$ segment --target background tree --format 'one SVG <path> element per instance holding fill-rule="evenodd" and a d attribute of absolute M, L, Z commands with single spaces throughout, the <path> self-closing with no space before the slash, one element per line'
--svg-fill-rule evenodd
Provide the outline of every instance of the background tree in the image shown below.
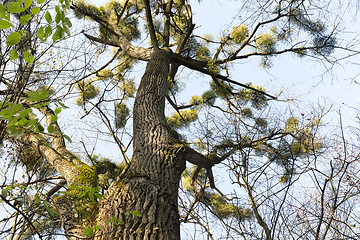
<path fill-rule="evenodd" d="M 260 57 L 260 67 L 269 68 L 273 57 L 286 53 L 301 57 L 308 56 L 327 61 L 338 46 L 336 38 L 337 28 L 329 28 L 323 21 L 328 3 L 300 1 L 265 1 L 247 8 L 255 13 L 248 20 L 232 26 L 231 30 L 218 37 L 196 35 L 190 3 L 183 1 L 129 1 L 111 1 L 101 8 L 79 1 L 70 6 L 75 16 L 86 21 L 86 25 L 78 25 L 73 36 L 63 41 L 55 42 L 66 35 L 69 23 L 64 12 L 58 10 L 53 20 L 44 12 L 46 23 L 38 19 L 38 27 L 28 27 L 32 45 L 24 44 L 27 48 L 34 46 L 40 53 L 30 64 L 31 71 L 24 69 L 21 58 L 13 62 L 22 75 L 15 77 L 6 61 L 2 65 L 5 91 L 2 109 L 4 155 L 7 159 L 5 168 L 2 200 L 13 209 L 11 213 L 14 224 L 1 233 L 20 239 L 36 235 L 41 238 L 63 234 L 69 239 L 92 237 L 99 239 L 180 239 L 180 222 L 199 224 L 209 237 L 213 239 L 211 221 L 221 222 L 227 238 L 262 239 L 278 239 L 292 237 L 324 239 L 328 236 L 357 236 L 345 211 L 341 212 L 341 205 L 357 194 L 354 187 L 340 194 L 333 185 L 333 180 L 344 185 L 345 161 L 335 161 L 339 168 L 331 164 L 330 174 L 326 173 L 326 166 L 315 165 L 319 156 L 327 156 L 325 150 L 326 142 L 317 134 L 323 113 L 308 117 L 272 112 L 271 101 L 281 97 L 266 93 L 263 87 L 230 79 L 232 64 L 252 57 Z M 100 119 L 102 124 L 88 123 L 92 129 L 106 127 L 105 139 L 110 136 L 119 148 L 123 161 L 119 163 L 96 155 L 83 143 L 83 157 L 79 146 L 70 149 L 64 142 L 71 139 L 64 134 L 58 116 L 66 106 L 58 100 L 70 102 L 70 98 L 81 108 L 81 119 Z M 186 68 L 210 78 L 208 90 L 183 105 L 177 100 L 182 89 L 181 74 L 187 72 Z M 298 203 L 291 193 L 298 188 L 297 181 L 308 172 L 315 173 L 321 202 Z M 225 167 L 235 187 L 235 195 L 224 194 L 212 172 L 216 167 Z M 53 37 L 54 44 L 42 43 L 45 32 L 40 31 L 42 24 L 57 24 Z M 148 62 L 141 79 L 132 79 L 131 72 L 138 61 Z M 15 183 L 16 166 L 22 166 L 25 182 Z M 111 59 L 103 66 L 97 66 L 98 59 L 105 53 L 112 53 Z M 174 109 L 165 116 L 166 105 Z M 304 206 L 314 206 L 314 211 L 309 212 Z M 30 127 L 25 123 L 38 118 Z M 348 232 L 338 230 L 345 224 Z M 149 45 L 142 40 L 150 38 Z M 89 39 L 85 43 L 80 35 Z M 53 186 L 55 179 L 62 179 Z M 179 198 L 179 183 L 182 190 Z M 316 212 L 315 216 L 305 215 Z"/>

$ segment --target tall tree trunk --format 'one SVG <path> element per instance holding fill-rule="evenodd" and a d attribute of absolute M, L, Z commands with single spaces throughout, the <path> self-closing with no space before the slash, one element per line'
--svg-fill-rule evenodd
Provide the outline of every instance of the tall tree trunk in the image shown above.
<path fill-rule="evenodd" d="M 180 239 L 180 226 L 178 210 L 178 187 L 182 172 L 185 168 L 185 149 L 183 145 L 176 143 L 176 137 L 166 123 L 164 112 L 167 81 L 171 54 L 164 50 L 156 50 L 152 55 L 151 59 L 148 63 L 136 96 L 133 115 L 134 152 L 129 171 L 125 178 L 113 184 L 106 193 L 104 198 L 99 204 L 97 222 L 101 227 L 99 239 L 175 239 Z M 113 223 L 106 224 L 106 219 L 110 220 L 114 217 L 122 221 L 123 225 L 117 226 Z M 138 210 L 143 216 L 126 215 L 123 213 Z"/>

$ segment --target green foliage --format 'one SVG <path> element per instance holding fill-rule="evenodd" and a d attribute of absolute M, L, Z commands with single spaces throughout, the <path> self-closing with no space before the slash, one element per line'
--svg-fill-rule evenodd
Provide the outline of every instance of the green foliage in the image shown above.
<path fill-rule="evenodd" d="M 271 53 L 275 51 L 276 51 L 276 40 L 272 34 L 270 33 L 260 33 L 256 38 L 256 46 L 259 52 L 264 53 Z"/>
<path fill-rule="evenodd" d="M 203 96 L 201 96 L 203 100 L 204 98 L 204 101 L 206 104 L 211 106 L 212 105 L 213 105 L 216 99 L 216 93 L 214 91 L 210 90 L 209 91 L 205 91 L 202 95 Z"/>
<path fill-rule="evenodd" d="M 181 128 L 189 126 L 190 123 L 193 122 L 198 119 L 198 110 L 194 109 L 190 109 L 188 110 L 181 110 L 179 116 L 179 113 L 175 113 L 169 117 L 166 117 L 167 122 L 171 127 L 176 128 Z"/>
<path fill-rule="evenodd" d="M 75 87 L 78 91 L 80 96 L 75 99 L 75 104 L 79 106 L 85 105 L 86 101 L 94 98 L 98 95 L 99 91 L 99 88 L 93 85 L 93 81 L 94 80 L 90 79 L 89 80 L 78 82 Z"/>
<path fill-rule="evenodd" d="M 0 29 L 7 29 L 13 26 L 12 25 L 10 22 L 9 22 L 5 20 L 0 19 Z"/>
<path fill-rule="evenodd" d="M 210 84 L 210 90 L 212 90 L 218 98 L 219 97 L 223 99 L 225 99 L 230 96 L 231 96 L 231 92 L 230 90 L 231 88 L 228 83 L 227 83 L 223 81 L 216 81 L 218 82 L 212 81 Z"/>
<path fill-rule="evenodd" d="M 207 46 L 207 45 L 202 42 L 200 42 L 196 39 L 194 38 L 190 38 L 186 43 L 184 48 L 186 49 L 180 54 L 186 57 L 194 58 L 201 61 L 210 61 L 210 55 L 211 55 L 210 51 Z"/>
<path fill-rule="evenodd" d="M 236 44 L 240 44 L 248 37 L 249 33 L 248 27 L 244 24 L 240 24 L 242 25 L 237 25 L 233 27 L 231 34 L 232 35 L 232 39 Z"/>
<path fill-rule="evenodd" d="M 268 123 L 266 119 L 264 118 L 256 118 L 255 121 L 255 123 L 258 127 L 263 129 L 267 127 L 268 125 Z"/>
<path fill-rule="evenodd" d="M 125 127 L 128 117 L 130 113 L 130 109 L 127 107 L 125 103 L 121 102 L 120 102 L 115 105 L 115 127 L 117 128 L 121 128 Z"/>
<path fill-rule="evenodd" d="M 37 88 L 37 92 L 41 92 L 45 91 L 46 92 L 50 95 L 54 94 L 55 93 L 55 89 L 54 88 L 50 86 L 41 85 Z"/>
<path fill-rule="evenodd" d="M 116 70 L 119 77 L 121 77 L 117 80 L 119 81 L 123 80 L 123 78 L 122 74 L 132 69 L 132 67 L 136 64 L 138 60 L 127 55 L 123 53 L 120 53 L 117 59 L 119 60 L 118 66 Z"/>
<path fill-rule="evenodd" d="M 202 168 L 199 172 L 194 182 L 193 181 L 193 175 L 197 167 L 198 166 L 193 165 L 192 164 L 190 168 L 186 167 L 186 168 L 182 174 L 182 185 L 186 191 L 193 192 L 197 191 L 198 185 L 204 184 L 206 181 L 207 177 L 205 169 Z"/>
<path fill-rule="evenodd" d="M 18 32 L 14 32 L 12 33 L 8 36 L 6 40 L 6 44 L 9 46 L 12 46 L 20 42 L 21 38 L 21 34 Z"/>
<path fill-rule="evenodd" d="M 167 92 L 172 94 L 174 96 L 179 92 L 182 90 L 182 86 L 180 82 L 175 79 L 172 79 L 168 78 L 167 85 Z"/>
<path fill-rule="evenodd" d="M 100 71 L 99 71 L 96 76 L 98 80 L 108 80 L 114 76 L 113 72 L 109 69 L 104 69 Z"/>
<path fill-rule="evenodd" d="M 203 140 L 204 139 L 199 138 L 195 140 L 193 144 L 194 148 L 200 151 L 202 151 L 206 150 L 206 145 Z"/>
<path fill-rule="evenodd" d="M 203 45 L 198 45 L 196 49 L 193 50 L 195 50 L 195 54 L 194 55 L 195 59 L 202 61 L 209 61 L 210 59 L 210 55 L 211 55 L 210 51 L 207 46 Z"/>
<path fill-rule="evenodd" d="M 86 185 L 70 185 L 68 188 L 71 190 L 75 190 L 71 192 L 73 193 L 76 192 L 77 194 L 77 198 L 79 199 L 86 198 L 90 199 L 91 202 L 97 202 L 97 201 L 102 199 L 104 196 L 101 194 L 99 192 L 100 189 L 98 187 L 94 187 Z"/>
<path fill-rule="evenodd" d="M 208 193 L 206 197 L 208 198 L 209 204 L 215 213 L 217 215 L 221 218 L 226 219 L 231 217 L 235 217 L 237 220 L 242 221 L 252 219 L 253 215 L 252 211 L 249 209 L 245 209 L 239 206 L 229 203 L 227 203 L 224 197 L 219 194 L 215 193 Z"/>
<path fill-rule="evenodd" d="M 258 110 L 259 110 L 267 106 L 267 100 L 265 96 L 265 95 L 250 89 L 243 89 L 241 90 L 240 90 L 237 96 L 237 100 L 243 105 L 248 104 L 248 103 L 253 107 Z M 249 84 L 247 85 L 258 90 L 262 92 L 265 92 L 265 89 L 263 87 L 254 85 L 253 84 Z"/>
<path fill-rule="evenodd" d="M 98 8 L 92 4 L 86 3 L 82 0 L 79 0 L 74 3 L 78 8 L 83 9 L 92 13 L 98 16 L 105 18 L 111 24 L 117 25 L 121 32 L 129 41 L 136 40 L 140 38 L 140 32 L 138 27 L 139 23 L 138 20 L 135 16 L 135 14 L 141 12 L 142 9 L 139 7 L 132 1 L 127 2 L 126 9 L 124 9 L 124 2 L 116 1 L 113 0 Z M 105 28 L 100 25 L 99 30 L 100 38 L 105 39 L 110 39 L 114 41 L 118 41 L 117 37 Z M 77 18 L 83 18 L 84 16 L 81 12 L 75 11 L 74 13 Z M 121 12 L 123 15 L 119 16 Z M 89 20 L 93 20 L 90 17 Z"/>
<path fill-rule="evenodd" d="M 128 80 L 125 80 L 120 84 L 119 89 L 121 91 L 128 97 L 134 97 L 136 91 L 136 87 L 134 81 L 135 80 L 126 79 Z"/>
<path fill-rule="evenodd" d="M 32 112 L 31 108 L 39 108 L 45 106 L 49 104 L 48 102 L 44 101 L 48 96 L 48 92 L 44 91 L 38 92 L 40 91 L 33 91 L 28 93 L 29 97 L 24 99 L 35 103 L 29 108 L 22 105 L 9 102 L 0 102 L 1 108 L 0 115 L 0 119 L 5 120 L 7 123 L 6 127 L 10 131 L 10 135 L 16 139 L 23 133 L 26 131 L 37 131 L 42 129 L 38 127 L 40 124 L 37 118 L 31 118 L 29 114 L 33 113 Z"/>
<path fill-rule="evenodd" d="M 252 112 L 251 108 L 242 108 L 241 111 L 241 115 L 245 118 L 249 118 L 253 117 L 253 110 Z"/>
<path fill-rule="evenodd" d="M 218 65 L 215 64 L 215 60 L 211 60 L 206 63 L 208 64 L 207 67 L 209 72 L 213 74 L 220 74 L 220 70 L 221 71 Z"/>
<path fill-rule="evenodd" d="M 77 168 L 78 174 L 74 182 L 74 184 L 80 185 L 82 186 L 97 187 L 97 177 L 95 169 L 85 164 L 82 165 L 84 166 L 78 167 Z"/>
<path fill-rule="evenodd" d="M 319 19 L 312 20 L 306 12 L 298 8 L 293 10 L 293 13 L 289 19 L 293 23 L 301 29 L 308 33 L 311 37 L 313 47 L 311 50 L 314 54 L 321 55 L 326 55 L 324 56 L 330 55 L 334 51 L 337 41 L 333 33 L 328 33 L 326 24 Z"/>
<path fill-rule="evenodd" d="M 287 132 L 293 133 L 297 131 L 298 129 L 299 120 L 295 117 L 291 117 L 287 120 L 286 125 L 284 130 Z"/>
<path fill-rule="evenodd" d="M 242 208 L 231 203 L 227 203 L 225 198 L 219 194 L 215 193 L 205 190 L 204 194 L 200 201 L 204 204 L 208 205 L 213 210 L 214 214 L 221 218 L 226 219 L 234 216 L 237 220 L 242 221 L 247 219 L 251 219 L 253 216 L 251 210 Z M 195 171 L 197 167 L 193 164 L 190 168 L 186 167 L 185 171 L 182 174 L 182 185 L 186 191 L 196 193 L 199 185 L 205 184 L 207 177 L 205 169 L 202 168 L 198 174 L 194 182 L 193 177 Z"/>

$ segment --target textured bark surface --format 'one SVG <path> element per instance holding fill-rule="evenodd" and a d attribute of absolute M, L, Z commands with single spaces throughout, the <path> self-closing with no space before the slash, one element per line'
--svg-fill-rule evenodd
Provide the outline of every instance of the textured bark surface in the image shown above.
<path fill-rule="evenodd" d="M 185 168 L 185 148 L 180 144 L 176 144 L 176 138 L 166 122 L 164 113 L 166 88 L 171 54 L 164 50 L 154 52 L 151 59 L 147 65 L 145 73 L 142 78 L 137 94 L 134 106 L 134 153 L 129 172 L 124 180 L 113 184 L 106 193 L 104 199 L 100 202 L 97 222 L 101 227 L 99 239 L 180 239 L 180 225 L 178 211 L 178 187 L 182 172 Z M 106 220 L 114 217 L 121 220 L 126 224 L 116 226 L 111 223 L 106 225 Z M 143 216 L 125 215 L 123 213 L 135 210 L 139 211 Z"/>

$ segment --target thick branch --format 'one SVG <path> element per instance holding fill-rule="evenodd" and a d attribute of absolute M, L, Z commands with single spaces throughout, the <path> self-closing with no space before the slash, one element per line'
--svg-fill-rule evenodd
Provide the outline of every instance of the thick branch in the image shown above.
<path fill-rule="evenodd" d="M 67 183 L 65 179 L 61 179 L 63 180 L 60 180 L 58 184 L 56 184 L 56 186 L 49 190 L 46 195 L 46 201 L 49 201 L 52 195 L 56 193 L 59 190 L 67 184 L 65 183 Z"/>
<path fill-rule="evenodd" d="M 171 12 L 173 1 L 174 0 L 170 0 L 166 3 L 165 14 L 164 28 L 163 39 L 163 46 L 165 47 L 169 47 L 170 37 L 170 26 Z"/>
<path fill-rule="evenodd" d="M 195 26 L 192 21 L 192 12 L 190 7 L 185 0 L 184 5 L 185 13 L 187 18 L 187 22 L 188 26 L 184 34 L 182 34 L 182 36 L 179 42 L 176 50 L 175 53 L 180 54 L 184 47 L 187 41 L 192 33 Z"/>
<path fill-rule="evenodd" d="M 249 89 L 264 95 L 271 98 L 272 99 L 277 99 L 277 98 L 271 95 L 261 91 L 257 89 L 242 83 L 232 80 L 225 76 L 218 74 L 214 74 L 204 67 L 197 64 L 199 63 L 203 65 L 204 62 L 198 61 L 192 59 L 188 59 L 176 54 L 174 54 L 173 61 L 177 62 L 182 65 L 187 67 L 190 69 L 195 70 L 215 78 L 240 86 L 244 88 Z"/>
<path fill-rule="evenodd" d="M 186 160 L 193 164 L 194 164 L 205 169 L 206 169 L 208 178 L 209 178 L 210 187 L 213 188 L 215 188 L 215 186 L 213 174 L 211 168 L 214 164 L 213 158 L 214 159 L 218 158 L 217 157 L 216 155 L 209 155 L 209 157 L 207 157 L 199 153 L 193 149 L 189 147 L 186 147 Z"/>
<path fill-rule="evenodd" d="M 146 19 L 150 35 L 152 45 L 156 51 L 157 50 L 159 49 L 159 48 L 156 36 L 155 31 L 151 14 L 151 12 L 149 0 L 144 0 L 145 7 L 146 13 Z"/>
<path fill-rule="evenodd" d="M 25 135 L 25 134 L 21 136 L 16 140 L 24 144 L 28 144 L 53 166 L 68 182 L 74 182 L 78 174 L 78 172 L 74 165 L 65 157 L 62 153 L 68 152 L 67 156 L 71 154 L 74 159 L 76 157 L 70 153 L 65 148 L 61 149 L 61 152 L 58 151 L 52 147 L 45 140 L 34 134 Z"/>
<path fill-rule="evenodd" d="M 90 12 L 75 5 L 72 5 L 71 8 L 75 11 L 77 11 L 89 17 L 111 32 L 117 36 L 119 40 L 119 47 L 128 55 L 139 60 L 141 60 L 148 61 L 150 58 L 153 51 L 152 49 L 149 49 L 138 47 L 133 46 L 120 31 L 119 27 L 114 24 L 112 24 L 106 19 L 100 17 Z"/>

